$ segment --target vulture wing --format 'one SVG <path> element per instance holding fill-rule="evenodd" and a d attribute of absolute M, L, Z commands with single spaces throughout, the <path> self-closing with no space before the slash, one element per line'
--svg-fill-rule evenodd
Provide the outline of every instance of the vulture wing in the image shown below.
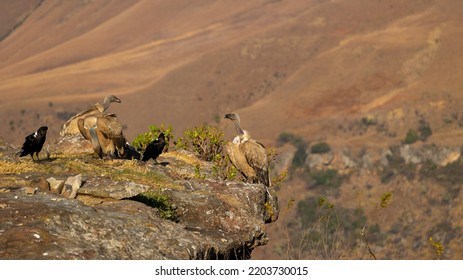
<path fill-rule="evenodd" d="M 269 186 L 268 158 L 266 150 L 264 146 L 260 143 L 252 139 L 250 139 L 240 144 L 240 149 L 244 155 L 249 165 L 255 170 L 257 177 L 259 183 L 263 183 L 267 186 Z"/>
<path fill-rule="evenodd" d="M 88 117 L 93 115 L 102 114 L 104 110 L 103 106 L 101 104 L 97 103 L 88 109 L 77 114 L 64 123 L 60 132 L 61 137 L 62 136 L 69 135 L 74 135 L 79 133 L 79 131 L 77 123 L 79 119 Z"/>
<path fill-rule="evenodd" d="M 124 152 L 125 142 L 126 142 L 122 131 L 122 127 L 115 114 L 106 115 L 97 118 L 96 126 L 98 131 L 106 140 L 108 149 L 109 149 L 111 145 L 117 149 L 119 156 L 123 156 Z M 103 150 L 106 149 L 102 146 Z M 111 150 L 114 148 L 110 149 Z"/>
<path fill-rule="evenodd" d="M 225 151 L 233 165 L 241 172 L 246 179 L 252 182 L 255 178 L 256 177 L 256 173 L 254 169 L 250 166 L 245 156 L 239 147 L 238 143 L 228 142 L 225 146 Z"/>

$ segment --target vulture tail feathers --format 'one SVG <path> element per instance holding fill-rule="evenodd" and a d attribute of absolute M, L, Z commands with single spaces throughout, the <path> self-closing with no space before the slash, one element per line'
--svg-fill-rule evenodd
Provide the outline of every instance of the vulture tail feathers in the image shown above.
<path fill-rule="evenodd" d="M 89 128 L 89 131 L 91 138 L 92 145 L 94 150 L 98 155 L 101 159 L 102 157 L 102 149 L 99 142 L 97 134 L 94 127 L 90 127 L 92 128 Z"/>

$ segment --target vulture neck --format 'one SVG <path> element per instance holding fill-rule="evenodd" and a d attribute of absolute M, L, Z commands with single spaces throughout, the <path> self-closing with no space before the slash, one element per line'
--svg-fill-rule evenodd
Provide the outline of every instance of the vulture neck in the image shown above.
<path fill-rule="evenodd" d="M 103 111 L 105 111 L 109 108 L 110 102 L 111 104 L 110 98 L 106 97 L 105 98 L 102 105 L 103 107 Z"/>
<path fill-rule="evenodd" d="M 244 135 L 244 131 L 241 129 L 240 125 L 240 121 L 241 120 L 237 119 L 235 120 L 234 121 L 235 129 L 239 136 L 240 135 Z"/>

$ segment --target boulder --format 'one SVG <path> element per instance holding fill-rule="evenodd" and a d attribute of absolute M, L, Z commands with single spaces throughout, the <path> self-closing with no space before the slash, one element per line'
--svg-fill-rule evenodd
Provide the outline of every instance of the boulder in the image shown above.
<path fill-rule="evenodd" d="M 445 147 L 433 145 L 425 145 L 421 147 L 414 147 L 411 145 L 405 145 L 400 147 L 400 155 L 406 163 L 412 163 L 414 164 L 423 163 L 427 161 L 430 161 L 441 166 L 445 166 L 459 159 L 461 155 L 460 147 Z"/>
<path fill-rule="evenodd" d="M 205 162 L 188 152 L 169 152 L 160 157 L 161 164 L 139 162 L 135 160 L 102 160 L 93 158 L 92 153 L 76 157 L 72 145 L 79 143 L 74 136 L 56 141 L 58 147 L 50 146 L 51 158 L 38 164 L 30 163 L 31 169 L 25 169 L 28 163 L 11 161 L 7 170 L 14 170 L 8 174 L 0 173 L 0 215 L 2 219 L 0 226 L 0 259 L 249 259 L 254 248 L 267 244 L 268 240 L 265 230 L 265 224 L 277 220 L 279 211 L 277 197 L 273 190 L 268 191 L 262 184 L 249 184 L 237 181 L 221 181 L 214 178 L 211 163 Z M 40 191 L 36 181 L 40 181 L 50 187 L 52 191 Z M 51 170 L 54 177 L 50 177 Z"/>
<path fill-rule="evenodd" d="M 58 194 L 60 194 L 63 188 L 64 184 L 64 180 L 58 180 L 53 177 L 51 177 L 46 180 L 48 181 L 50 185 L 50 189 L 53 193 Z"/>
<path fill-rule="evenodd" d="M 330 151 L 326 153 L 312 153 L 308 154 L 306 161 L 306 165 L 308 165 L 310 169 L 315 168 L 322 168 L 327 166 L 331 164 L 334 158 L 334 154 L 333 151 Z"/>
<path fill-rule="evenodd" d="M 94 152 L 91 142 L 92 141 L 86 140 L 82 135 L 74 135 L 64 136 L 59 138 L 51 144 L 49 145 L 48 150 L 50 153 L 57 154 L 93 154 Z"/>

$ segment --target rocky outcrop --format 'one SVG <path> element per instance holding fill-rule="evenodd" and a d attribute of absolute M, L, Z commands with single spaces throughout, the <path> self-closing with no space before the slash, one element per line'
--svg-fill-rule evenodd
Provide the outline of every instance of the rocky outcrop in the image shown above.
<path fill-rule="evenodd" d="M 310 167 L 308 168 L 313 168 L 327 166 L 331 164 L 334 158 L 334 155 L 332 151 L 330 151 L 326 153 L 309 153 L 306 160 L 306 165 Z"/>
<path fill-rule="evenodd" d="M 213 173 L 208 169 L 209 163 L 203 162 L 188 152 L 170 152 L 158 158 L 164 164 L 142 163 L 137 161 L 111 160 L 106 161 L 94 159 L 88 150 L 76 156 L 77 152 L 71 149 L 72 145 L 61 139 L 58 146 L 50 146 L 51 158 L 37 164 L 25 159 L 18 161 L 0 161 L 0 213 L 2 220 L 0 227 L 0 255 L 2 259 L 248 259 L 255 247 L 265 245 L 268 241 L 263 224 L 276 220 L 278 216 L 278 205 L 274 191 L 269 197 L 263 185 L 229 181 L 215 180 L 208 175 Z M 35 187 L 29 190 L 33 181 L 42 182 L 44 187 Z M 200 164 L 203 176 L 198 180 L 196 164 Z M 71 193 L 64 194 L 66 187 Z M 71 153 L 73 157 L 68 157 L 66 152 Z M 59 149 L 65 153 L 56 153 Z"/>
<path fill-rule="evenodd" d="M 423 145 L 419 146 L 407 145 L 401 145 L 387 148 L 364 150 L 357 154 L 352 153 L 349 149 L 345 148 L 341 151 L 333 151 L 323 154 L 308 154 L 306 164 L 309 168 L 320 169 L 327 169 L 331 168 L 346 172 L 360 168 L 363 169 L 371 169 L 382 166 L 387 166 L 393 160 L 399 158 L 406 164 L 422 164 L 427 162 L 431 162 L 440 166 L 445 166 L 461 159 L 461 151 L 460 147 L 447 147 L 432 145 Z"/>
<path fill-rule="evenodd" d="M 47 150 L 51 153 L 56 154 L 92 154 L 93 150 L 92 145 L 90 141 L 86 141 L 82 135 L 78 134 L 76 135 L 69 135 L 61 137 L 54 141 L 50 144 L 46 146 Z"/>
<path fill-rule="evenodd" d="M 423 147 L 418 148 L 408 145 L 404 145 L 400 147 L 400 156 L 404 159 L 406 163 L 415 163 L 413 164 L 423 163 L 427 161 L 430 161 L 441 166 L 445 166 L 450 163 L 454 162 L 460 158 L 461 154 L 461 149 L 458 147 L 443 147 L 432 145 L 427 145 Z"/>

